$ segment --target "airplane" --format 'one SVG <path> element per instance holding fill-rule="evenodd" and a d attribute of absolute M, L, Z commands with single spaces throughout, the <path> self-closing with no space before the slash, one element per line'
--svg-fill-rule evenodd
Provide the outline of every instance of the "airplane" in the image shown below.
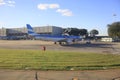
<path fill-rule="evenodd" d="M 58 41 L 60 45 L 61 44 L 63 43 L 61 42 L 65 42 L 66 44 L 70 44 L 70 43 L 83 39 L 79 36 L 75 36 L 65 35 L 56 36 L 52 35 L 47 35 L 39 34 L 35 33 L 33 29 L 30 24 L 26 24 L 28 32 L 28 35 L 33 37 L 34 39 L 38 39 L 48 41 L 53 41 L 55 45 Z"/>

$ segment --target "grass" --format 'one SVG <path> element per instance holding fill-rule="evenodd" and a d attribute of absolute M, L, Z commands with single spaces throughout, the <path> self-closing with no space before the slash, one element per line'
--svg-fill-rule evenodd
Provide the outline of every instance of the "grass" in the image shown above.
<path fill-rule="evenodd" d="M 56 51 L 48 51 L 32 50 L 20 50 L 4 49 L 0 49 L 0 69 L 28 69 L 33 70 L 31 69 L 46 70 L 80 70 L 99 69 L 104 69 L 115 68 L 119 68 L 120 66 L 120 55 L 106 54 L 91 53 L 75 52 Z"/>

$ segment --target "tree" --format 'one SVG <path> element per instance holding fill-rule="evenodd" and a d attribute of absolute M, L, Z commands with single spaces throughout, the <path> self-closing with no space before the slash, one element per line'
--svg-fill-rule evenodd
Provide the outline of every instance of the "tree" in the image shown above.
<path fill-rule="evenodd" d="M 64 34 L 73 35 L 78 36 L 79 34 L 79 30 L 76 28 L 68 28 L 64 30 Z"/>
<path fill-rule="evenodd" d="M 88 33 L 89 32 L 85 29 L 72 28 L 68 28 L 64 30 L 64 34 L 67 34 L 77 36 L 86 36 Z"/>
<path fill-rule="evenodd" d="M 79 35 L 84 36 L 88 36 L 88 32 L 87 29 L 79 29 Z"/>
<path fill-rule="evenodd" d="M 99 34 L 98 30 L 94 29 L 90 31 L 90 36 L 93 37 L 94 37 Z"/>
<path fill-rule="evenodd" d="M 115 22 L 109 25 L 107 25 L 108 27 L 108 35 L 113 38 L 120 38 L 120 22 Z"/>

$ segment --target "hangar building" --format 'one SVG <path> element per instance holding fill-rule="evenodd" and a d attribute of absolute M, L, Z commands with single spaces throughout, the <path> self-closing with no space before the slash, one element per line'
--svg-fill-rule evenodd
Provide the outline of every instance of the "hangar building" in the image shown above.
<path fill-rule="evenodd" d="M 60 27 L 52 26 L 36 26 L 38 27 L 33 27 L 33 29 L 36 33 L 40 34 L 44 34 L 57 35 L 61 35 L 63 31 L 64 30 Z M 0 36 L 27 36 L 28 35 L 27 32 L 27 28 L 25 27 L 21 28 L 1 28 L 0 31 Z"/>

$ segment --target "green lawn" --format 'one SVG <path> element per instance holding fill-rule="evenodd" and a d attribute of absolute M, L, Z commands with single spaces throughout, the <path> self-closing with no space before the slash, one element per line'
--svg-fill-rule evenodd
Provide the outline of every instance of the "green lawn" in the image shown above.
<path fill-rule="evenodd" d="M 31 69 L 48 70 L 70 70 L 72 69 L 77 70 L 94 69 L 104 69 L 115 68 L 119 68 L 120 66 L 120 55 L 107 54 L 91 53 L 75 52 L 56 51 L 48 51 L 32 50 L 20 50 L 4 49 L 0 49 L 0 69 Z"/>

